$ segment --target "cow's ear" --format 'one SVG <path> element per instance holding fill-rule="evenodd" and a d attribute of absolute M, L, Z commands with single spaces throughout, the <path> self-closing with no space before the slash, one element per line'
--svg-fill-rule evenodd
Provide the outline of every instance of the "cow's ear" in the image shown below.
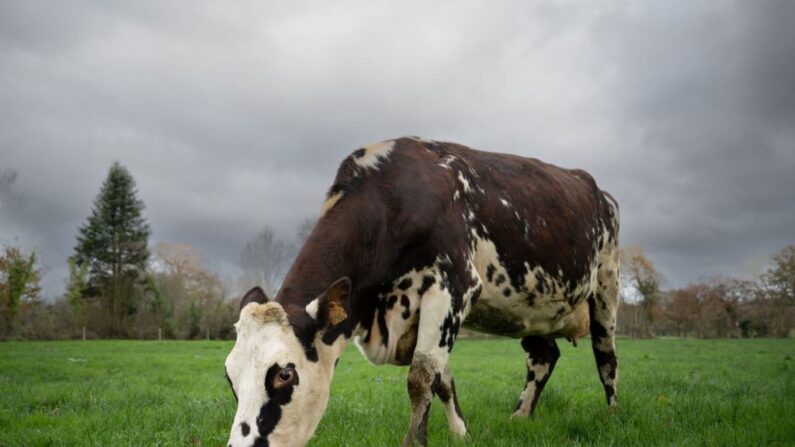
<path fill-rule="evenodd" d="M 268 298 L 264 291 L 259 287 L 254 287 L 245 294 L 240 303 L 240 310 L 242 311 L 243 308 L 250 303 L 254 302 L 260 304 L 264 304 L 268 302 Z"/>
<path fill-rule="evenodd" d="M 338 326 L 348 318 L 346 307 L 351 288 L 351 280 L 347 277 L 343 277 L 331 284 L 328 289 L 311 302 L 306 308 L 307 313 L 317 321 L 318 327 L 322 330 L 332 328 Z"/>

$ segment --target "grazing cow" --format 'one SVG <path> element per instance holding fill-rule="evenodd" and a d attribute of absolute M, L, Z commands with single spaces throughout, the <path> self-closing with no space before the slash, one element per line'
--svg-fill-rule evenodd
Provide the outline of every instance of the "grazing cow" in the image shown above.
<path fill-rule="evenodd" d="M 322 213 L 273 301 L 255 287 L 242 299 L 235 346 L 226 360 L 226 373 L 238 401 L 229 446 L 304 445 L 312 435 L 326 407 L 335 364 L 352 336 L 362 353 L 374 364 L 410 365 L 407 388 L 413 410 L 403 445 L 425 445 L 429 407 L 434 394 L 442 400 L 451 432 L 462 437 L 468 431 L 459 406 L 448 359 L 461 326 L 488 333 L 520 338 L 527 355 L 527 377 L 514 416 L 530 416 L 560 354 L 555 338 L 575 339 L 590 333 L 597 367 L 609 405 L 614 405 L 617 370 L 614 337 L 618 299 L 618 204 L 585 171 L 564 169 L 530 158 L 478 151 L 457 144 L 402 138 L 366 146 L 353 152 L 342 163 L 322 209 Z"/>

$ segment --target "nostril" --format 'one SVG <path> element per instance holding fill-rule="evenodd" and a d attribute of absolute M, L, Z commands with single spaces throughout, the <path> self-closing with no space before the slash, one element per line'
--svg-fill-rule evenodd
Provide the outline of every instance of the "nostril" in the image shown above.
<path fill-rule="evenodd" d="M 242 434 L 245 438 L 250 432 L 250 426 L 245 422 L 242 422 L 240 425 Z"/>

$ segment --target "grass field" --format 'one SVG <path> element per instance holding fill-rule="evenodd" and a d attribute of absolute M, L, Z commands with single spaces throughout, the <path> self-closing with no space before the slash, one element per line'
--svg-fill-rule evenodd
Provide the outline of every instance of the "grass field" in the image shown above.
<path fill-rule="evenodd" d="M 429 445 L 493 446 L 546 445 L 694 445 L 795 445 L 795 340 L 694 340 L 662 339 L 650 341 L 619 340 L 620 374 L 617 411 L 607 411 L 587 339 L 577 348 L 561 342 L 562 357 L 540 400 L 534 419 L 508 420 L 522 387 L 525 374 L 523 353 L 516 340 L 459 340 L 451 358 L 461 406 L 470 428 L 470 439 L 458 442 L 450 438 L 441 407 L 436 400 L 429 424 Z M 224 445 L 236 406 L 223 375 L 223 362 L 232 342 L 201 342 L 91 341 L 87 342 L 12 342 L 0 344 L 0 446 L 88 445 Z M 327 411 L 310 445 L 317 446 L 364 446 L 399 445 L 406 428 L 410 411 L 405 385 L 406 367 L 370 366 L 352 346 L 339 362 Z"/>

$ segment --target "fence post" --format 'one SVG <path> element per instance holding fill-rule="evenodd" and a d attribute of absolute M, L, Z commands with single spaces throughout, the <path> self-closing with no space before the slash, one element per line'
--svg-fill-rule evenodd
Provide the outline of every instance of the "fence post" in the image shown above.
<path fill-rule="evenodd" d="M 210 339 L 210 332 L 208 328 L 206 331 L 206 338 L 208 342 Z"/>
<path fill-rule="evenodd" d="M 162 339 L 162 328 L 159 327 L 158 330 L 158 341 L 161 341 Z"/>
<path fill-rule="evenodd" d="M 82 328 L 82 340 L 85 341 L 86 341 L 86 328 L 84 325 Z"/>

